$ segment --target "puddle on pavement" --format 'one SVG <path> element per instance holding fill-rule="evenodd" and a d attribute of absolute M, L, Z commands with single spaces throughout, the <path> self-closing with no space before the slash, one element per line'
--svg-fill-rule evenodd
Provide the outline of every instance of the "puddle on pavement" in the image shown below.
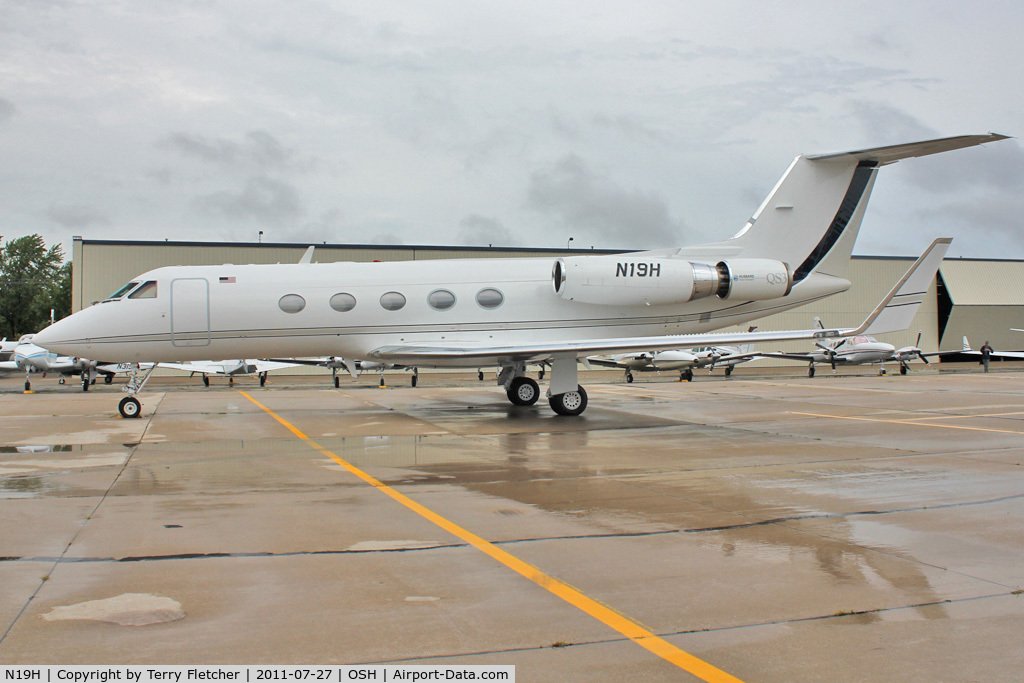
<path fill-rule="evenodd" d="M 45 453 L 70 452 L 74 450 L 74 446 L 69 444 L 63 444 L 61 445 L 27 445 L 5 446 L 0 446 L 0 454 L 28 454 Z M 77 450 L 82 450 L 80 445 Z"/>
<path fill-rule="evenodd" d="M 102 444 L 88 446 L 63 444 L 50 445 L 42 444 L 0 446 L 0 498 L 25 498 L 39 495 L 51 487 L 44 479 L 45 475 L 74 470 L 123 465 L 128 455 L 128 451 Z"/>

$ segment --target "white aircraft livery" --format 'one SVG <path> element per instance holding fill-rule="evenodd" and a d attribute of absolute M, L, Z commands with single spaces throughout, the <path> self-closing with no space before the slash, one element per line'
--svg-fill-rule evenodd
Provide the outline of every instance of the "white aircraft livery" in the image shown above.
<path fill-rule="evenodd" d="M 577 381 L 577 358 L 586 354 L 845 336 L 859 331 L 818 329 L 782 332 L 708 333 L 806 304 L 848 289 L 847 266 L 878 168 L 902 159 L 949 151 L 1006 138 L 991 132 L 840 153 L 797 156 L 747 224 L 732 238 L 713 244 L 612 255 L 360 263 L 316 263 L 163 267 L 141 274 L 104 300 L 46 328 L 36 342 L 59 353 L 136 361 L 180 361 L 221 358 L 340 356 L 419 367 L 502 367 L 498 380 L 514 405 L 532 405 L 540 396 L 539 385 L 525 373 L 527 363 L 550 363 L 549 404 L 558 415 L 579 415 L 587 407 L 587 394 Z M 126 418 L 139 415 L 140 404 L 133 396 L 146 382 L 129 382 L 120 410 Z"/>

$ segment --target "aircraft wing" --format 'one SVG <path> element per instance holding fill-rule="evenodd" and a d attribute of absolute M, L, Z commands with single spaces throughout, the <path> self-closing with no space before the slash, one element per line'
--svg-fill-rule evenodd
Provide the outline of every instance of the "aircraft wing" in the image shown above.
<path fill-rule="evenodd" d="M 597 356 L 591 356 L 586 359 L 589 364 L 613 368 L 623 368 L 627 366 L 617 361 Z"/>
<path fill-rule="evenodd" d="M 951 242 L 951 238 L 939 238 L 932 243 L 861 324 L 857 328 L 810 329 L 781 331 L 725 332 L 643 337 L 588 339 L 495 345 L 491 343 L 468 341 L 442 341 L 383 346 L 368 352 L 368 359 L 416 366 L 447 365 L 510 364 L 516 362 L 536 362 L 549 360 L 556 356 L 587 356 L 591 354 L 601 354 L 667 350 L 699 346 L 735 345 L 798 340 L 816 340 L 861 335 L 881 317 L 891 316 L 891 309 L 903 307 L 899 300 L 907 295 L 907 289 L 916 289 L 917 278 L 912 278 L 924 264 L 927 271 L 933 276 Z"/>
<path fill-rule="evenodd" d="M 817 362 L 820 361 L 819 354 L 791 352 L 747 352 L 749 353 L 739 354 L 732 356 L 724 357 L 719 360 L 730 360 L 742 358 L 773 358 L 808 362 L 813 361 Z M 837 355 L 836 360 L 841 360 Z"/>

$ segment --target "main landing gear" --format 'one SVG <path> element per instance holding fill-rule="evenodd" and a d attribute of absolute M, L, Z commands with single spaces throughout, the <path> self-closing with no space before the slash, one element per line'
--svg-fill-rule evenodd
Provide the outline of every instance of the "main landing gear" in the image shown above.
<path fill-rule="evenodd" d="M 548 404 L 556 414 L 566 416 L 578 416 L 584 412 L 588 403 L 587 393 L 577 380 L 576 356 L 573 354 L 562 357 L 556 357 L 551 362 L 552 375 L 548 392 Z M 505 387 L 508 400 L 515 406 L 533 406 L 539 399 L 541 394 L 538 382 L 526 375 L 526 365 L 523 361 L 502 367 L 498 377 L 498 384 Z"/>
<path fill-rule="evenodd" d="M 692 368 L 688 368 L 680 371 L 680 380 L 678 381 L 683 381 L 692 382 L 694 377 Z"/>
<path fill-rule="evenodd" d="M 534 405 L 538 400 L 540 396 L 540 389 L 538 383 L 531 378 L 524 376 L 513 377 L 506 391 L 509 401 L 515 405 L 520 406 L 527 406 Z"/>

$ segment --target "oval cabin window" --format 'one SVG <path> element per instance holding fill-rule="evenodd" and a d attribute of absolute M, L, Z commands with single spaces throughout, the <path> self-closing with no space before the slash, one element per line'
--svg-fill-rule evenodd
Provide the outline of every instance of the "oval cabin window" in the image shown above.
<path fill-rule="evenodd" d="M 446 310 L 451 308 L 456 302 L 456 296 L 450 291 L 441 289 L 431 292 L 428 296 L 428 304 L 433 308 L 437 310 Z"/>
<path fill-rule="evenodd" d="M 399 310 L 405 306 L 406 302 L 406 297 L 400 293 L 392 291 L 382 295 L 380 299 L 380 305 L 385 309 L 391 311 Z"/>
<path fill-rule="evenodd" d="M 288 294 L 281 297 L 279 301 L 279 306 L 281 310 L 287 313 L 297 313 L 303 310 L 306 304 L 305 300 L 302 296 L 295 294 Z"/>
<path fill-rule="evenodd" d="M 354 296 L 348 293 L 339 293 L 332 296 L 329 303 L 332 309 L 339 312 L 346 312 L 352 310 L 356 305 L 356 300 Z"/>
<path fill-rule="evenodd" d="M 498 290 L 491 288 L 486 288 L 477 293 L 476 298 L 478 304 L 485 309 L 492 309 L 501 305 L 504 299 L 503 294 Z"/>

